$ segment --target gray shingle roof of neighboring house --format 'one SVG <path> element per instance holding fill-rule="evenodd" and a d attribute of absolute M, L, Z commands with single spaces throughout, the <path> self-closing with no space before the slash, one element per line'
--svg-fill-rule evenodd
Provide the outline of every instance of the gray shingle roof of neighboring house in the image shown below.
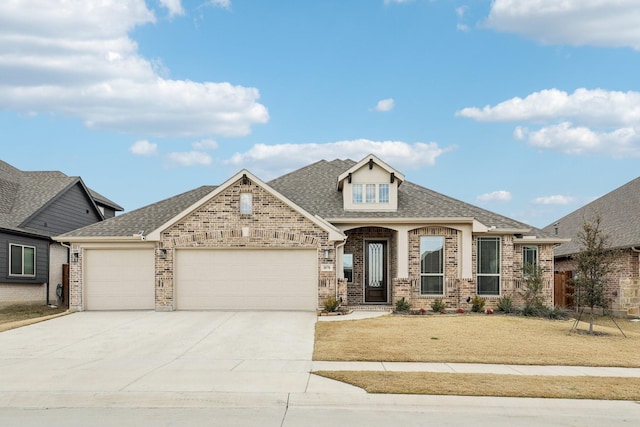
<path fill-rule="evenodd" d="M 0 160 L 0 228 L 19 232 L 30 231 L 22 228 L 21 224 L 46 206 L 67 189 L 81 181 L 80 177 L 70 177 L 59 171 L 22 171 Z M 120 206 L 100 194 L 87 189 L 95 200 L 117 210 L 123 210 Z"/>
<path fill-rule="evenodd" d="M 202 186 L 197 188 L 175 196 L 109 219 L 63 234 L 62 237 L 83 237 L 87 236 L 104 237 L 129 237 L 142 231 L 144 235 L 155 230 L 168 221 L 216 189 L 218 186 Z"/>
<path fill-rule="evenodd" d="M 574 254 L 580 251 L 580 243 L 576 236 L 581 229 L 585 221 L 592 221 L 598 214 L 601 219 L 601 229 L 608 237 L 609 243 L 612 248 L 619 248 L 640 247 L 640 177 L 631 181 L 545 227 L 544 231 L 555 235 L 555 230 L 557 226 L 559 236 L 572 238 L 572 242 L 564 243 L 555 249 L 555 256 L 564 256 Z"/>
<path fill-rule="evenodd" d="M 525 234 L 540 237 L 551 237 L 550 235 L 528 225 L 446 196 L 415 184 L 404 181 L 399 189 L 399 209 L 395 212 L 354 212 L 344 211 L 342 194 L 337 189 L 337 177 L 357 163 L 351 160 L 335 160 L 330 162 L 322 160 L 270 181 L 268 185 L 308 212 L 326 219 L 337 221 L 342 218 L 447 218 L 472 217 L 486 225 L 504 229 L 530 230 Z M 216 189 L 216 186 L 203 186 L 198 188 L 104 221 L 65 234 L 60 237 L 129 237 L 141 231 L 147 234 L 155 230 Z"/>

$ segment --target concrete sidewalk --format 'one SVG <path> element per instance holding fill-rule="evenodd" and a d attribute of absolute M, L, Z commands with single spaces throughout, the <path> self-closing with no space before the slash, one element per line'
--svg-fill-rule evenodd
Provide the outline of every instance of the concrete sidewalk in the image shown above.
<path fill-rule="evenodd" d="M 600 367 L 566 366 L 522 365 L 485 364 L 465 363 L 433 363 L 411 362 L 369 362 L 316 361 L 312 362 L 312 371 L 328 370 L 337 371 L 373 371 L 458 373 L 502 374 L 513 375 L 569 376 L 621 377 L 640 377 L 640 368 Z"/>

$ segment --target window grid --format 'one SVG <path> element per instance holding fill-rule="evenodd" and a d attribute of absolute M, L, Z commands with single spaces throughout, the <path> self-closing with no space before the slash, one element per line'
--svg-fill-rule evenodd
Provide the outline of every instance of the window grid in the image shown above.
<path fill-rule="evenodd" d="M 478 295 L 500 295 L 500 237 L 479 237 L 477 240 L 477 291 Z"/>
<path fill-rule="evenodd" d="M 378 202 L 381 203 L 389 203 L 389 184 L 379 184 L 378 198 Z"/>
<path fill-rule="evenodd" d="M 420 239 L 421 291 L 421 295 L 444 295 L 444 237 L 440 236 L 422 236 Z"/>
<path fill-rule="evenodd" d="M 352 189 L 353 203 L 358 203 L 356 204 L 362 203 L 362 184 L 354 184 Z"/>

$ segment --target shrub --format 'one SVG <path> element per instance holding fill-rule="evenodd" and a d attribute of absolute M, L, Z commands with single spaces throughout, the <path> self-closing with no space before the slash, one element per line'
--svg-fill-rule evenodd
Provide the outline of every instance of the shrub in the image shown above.
<path fill-rule="evenodd" d="M 396 311 L 401 312 L 407 312 L 410 308 L 410 304 L 408 301 L 407 302 L 403 296 L 402 299 L 397 301 L 396 304 Z"/>
<path fill-rule="evenodd" d="M 543 283 L 543 273 L 542 268 L 538 265 L 533 265 L 528 263 L 523 266 L 523 286 L 520 294 L 525 302 L 525 306 L 534 306 L 537 308 L 544 306 Z"/>
<path fill-rule="evenodd" d="M 329 296 L 325 301 L 323 306 L 326 312 L 334 312 L 338 310 L 340 303 L 335 297 L 331 296 Z"/>
<path fill-rule="evenodd" d="M 471 310 L 473 311 L 471 312 L 482 312 L 484 308 L 486 300 L 480 296 L 476 295 L 471 301 L 472 306 Z"/>
<path fill-rule="evenodd" d="M 543 305 L 529 304 L 525 304 L 522 308 L 520 314 L 527 317 L 533 317 L 548 318 L 549 316 L 550 308 Z"/>
<path fill-rule="evenodd" d="M 566 319 L 570 318 L 570 312 L 567 310 L 561 307 L 556 306 L 552 308 L 548 308 L 546 315 L 548 318 L 553 320 L 560 319 Z"/>
<path fill-rule="evenodd" d="M 445 310 L 446 308 L 446 303 L 441 300 L 443 299 L 438 298 L 436 299 L 435 299 L 431 305 L 432 311 L 438 313 L 436 312 L 441 312 Z"/>
<path fill-rule="evenodd" d="M 513 313 L 515 310 L 511 296 L 507 295 L 504 296 L 498 299 L 497 304 L 497 309 L 502 312 L 507 313 Z"/>

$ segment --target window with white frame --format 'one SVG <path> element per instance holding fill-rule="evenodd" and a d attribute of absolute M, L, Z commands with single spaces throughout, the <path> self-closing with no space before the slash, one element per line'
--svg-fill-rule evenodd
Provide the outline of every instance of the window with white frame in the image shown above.
<path fill-rule="evenodd" d="M 477 240 L 477 291 L 478 295 L 500 295 L 500 237 L 479 237 Z"/>
<path fill-rule="evenodd" d="M 375 203 L 376 201 L 376 184 L 366 184 L 366 203 Z"/>
<path fill-rule="evenodd" d="M 35 247 L 19 245 L 17 244 L 10 244 L 9 265 L 9 274 L 12 276 L 35 276 L 35 271 L 36 249 Z"/>
<path fill-rule="evenodd" d="M 362 185 L 363 184 L 353 184 L 352 193 L 352 200 L 354 204 L 358 203 L 358 204 L 363 202 Z"/>
<path fill-rule="evenodd" d="M 444 237 L 440 236 L 422 236 L 420 239 L 420 261 L 421 295 L 443 295 L 444 291 Z"/>
<path fill-rule="evenodd" d="M 240 213 L 243 214 L 251 214 L 252 212 L 252 193 L 241 193 L 240 196 Z"/>
<path fill-rule="evenodd" d="M 389 184 L 353 184 L 352 189 L 352 202 L 355 204 L 365 203 L 369 204 L 384 203 L 389 203 Z"/>
<path fill-rule="evenodd" d="M 378 203 L 389 203 L 389 184 L 379 184 L 378 187 Z"/>

